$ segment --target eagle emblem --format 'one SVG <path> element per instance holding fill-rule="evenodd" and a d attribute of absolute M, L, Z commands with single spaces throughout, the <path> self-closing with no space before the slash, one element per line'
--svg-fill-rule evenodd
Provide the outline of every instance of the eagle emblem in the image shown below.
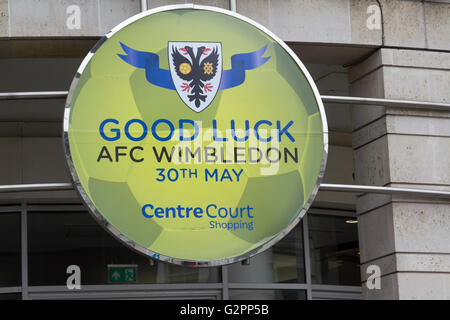
<path fill-rule="evenodd" d="M 169 90 L 175 90 L 183 102 L 192 110 L 198 113 L 202 111 L 210 105 L 219 90 L 226 90 L 234 88 L 243 84 L 246 78 L 246 71 L 257 69 L 266 63 L 271 58 L 263 56 L 268 46 L 267 44 L 256 51 L 235 53 L 231 57 L 231 69 L 222 70 L 222 44 L 218 42 L 168 42 L 168 48 L 169 70 L 161 68 L 159 64 L 160 59 L 159 55 L 153 52 L 141 51 L 132 48 L 120 42 L 120 46 L 126 54 L 117 54 L 121 59 L 132 66 L 145 70 L 145 77 L 150 84 Z"/>
<path fill-rule="evenodd" d="M 196 112 L 200 112 L 209 106 L 214 99 L 220 86 L 222 71 L 222 49 L 221 43 L 179 42 L 169 42 L 168 47 L 169 65 L 173 83 L 178 94 L 185 104 L 191 109 Z"/>

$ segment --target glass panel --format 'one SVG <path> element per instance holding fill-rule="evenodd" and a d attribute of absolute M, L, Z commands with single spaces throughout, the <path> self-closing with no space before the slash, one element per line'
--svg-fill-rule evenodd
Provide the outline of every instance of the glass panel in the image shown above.
<path fill-rule="evenodd" d="M 21 236 L 20 231 L 21 229 L 20 222 L 21 224 L 20 213 L 4 213 L 0 212 L 0 287 L 21 286 Z"/>
<path fill-rule="evenodd" d="M 232 300 L 306 300 L 306 291 L 304 290 L 281 289 L 271 290 L 266 290 L 238 289 L 229 289 L 229 299 Z"/>
<path fill-rule="evenodd" d="M 22 298 L 22 294 L 20 293 L 9 293 L 7 294 L 0 294 L 0 300 L 21 300 Z"/>
<path fill-rule="evenodd" d="M 42 285 L 65 285 L 68 277 L 66 270 L 69 265 L 78 265 L 81 270 L 81 285 L 102 284 L 110 283 L 107 266 L 112 264 L 129 265 L 137 265 L 137 278 L 135 283 L 171 283 L 220 281 L 220 273 L 218 268 L 210 269 L 198 269 L 169 266 L 163 263 L 151 264 L 149 259 L 121 244 L 99 226 L 87 212 L 30 212 L 28 216 L 29 262 L 29 282 L 31 286 Z"/>
<path fill-rule="evenodd" d="M 230 282 L 261 283 L 305 283 L 305 269 L 304 258 L 303 241 L 302 222 L 300 222 L 291 232 L 271 248 L 251 258 L 249 266 L 238 263 L 228 266 L 228 276 Z"/>
<path fill-rule="evenodd" d="M 355 218 L 348 217 L 310 214 L 308 218 L 309 220 L 309 230 L 311 257 L 312 283 L 317 284 L 342 285 L 350 285 L 361 286 L 360 271 L 360 266 L 358 236 L 357 226 Z"/>
<path fill-rule="evenodd" d="M 171 264 L 165 263 L 158 263 L 157 283 L 192 283 L 221 282 L 221 277 L 220 268 L 195 268 L 183 267 Z"/>

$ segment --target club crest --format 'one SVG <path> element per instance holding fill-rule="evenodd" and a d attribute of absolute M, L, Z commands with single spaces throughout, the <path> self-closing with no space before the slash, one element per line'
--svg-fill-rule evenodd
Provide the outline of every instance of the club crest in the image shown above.
<path fill-rule="evenodd" d="M 222 71 L 222 52 L 221 43 L 178 42 L 168 42 L 168 48 L 169 66 L 173 83 L 179 96 L 188 107 L 196 112 L 200 112 L 209 106 L 215 97 L 220 86 Z"/>
<path fill-rule="evenodd" d="M 183 102 L 192 110 L 196 112 L 201 112 L 211 104 L 219 90 L 226 90 L 239 86 L 245 82 L 246 76 L 246 71 L 256 69 L 265 64 L 271 57 L 263 57 L 268 45 L 266 45 L 258 50 L 250 52 L 238 53 L 231 56 L 231 69 L 222 70 L 222 45 L 218 42 L 168 42 L 169 70 L 160 68 L 159 57 L 156 53 L 136 50 L 120 42 L 120 44 L 125 54 L 117 54 L 121 59 L 134 67 L 144 69 L 146 78 L 150 84 L 163 88 L 176 91 Z"/>

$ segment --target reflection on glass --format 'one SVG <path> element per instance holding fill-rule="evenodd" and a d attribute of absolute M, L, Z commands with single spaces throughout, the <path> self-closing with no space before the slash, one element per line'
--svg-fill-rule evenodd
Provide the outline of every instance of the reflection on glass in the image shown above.
<path fill-rule="evenodd" d="M 281 283 L 305 283 L 305 277 L 303 241 L 302 223 L 299 223 L 291 232 L 271 248 L 255 256 L 250 258 L 250 265 L 243 265 L 240 263 L 236 263 L 228 267 L 229 282 L 259 283 L 268 283 L 272 282 Z"/>
<path fill-rule="evenodd" d="M 351 222 L 355 221 L 355 218 L 347 217 L 311 214 L 308 218 L 309 220 L 309 230 L 311 257 L 312 283 L 317 284 L 342 285 L 349 285 L 360 286 L 361 282 L 360 278 L 359 251 L 357 224 Z"/>
<path fill-rule="evenodd" d="M 218 268 L 208 269 L 196 269 L 184 267 L 175 267 L 162 263 L 152 263 L 149 259 L 125 246 L 116 240 L 99 226 L 87 212 L 35 212 L 28 213 L 29 266 L 29 285 L 65 285 L 68 275 L 65 270 L 71 265 L 78 265 L 81 270 L 81 284 L 87 285 L 96 284 L 106 284 L 110 281 L 107 265 L 137 265 L 137 278 L 135 283 L 171 283 L 220 281 Z"/>
<path fill-rule="evenodd" d="M 157 274 L 157 283 L 196 283 L 217 282 L 221 282 L 220 268 L 200 268 L 184 267 L 166 263 L 158 263 Z"/>
<path fill-rule="evenodd" d="M 275 277 L 275 282 L 286 283 L 305 283 L 305 264 L 304 259 L 303 236 L 303 223 L 301 222 L 289 233 L 280 241 L 276 244 L 274 246 L 272 250 L 273 254 L 273 262 Z"/>
<path fill-rule="evenodd" d="M 229 294 L 229 299 L 232 300 L 306 300 L 306 290 L 294 290 L 290 289 L 276 290 L 267 290 L 237 289 L 230 289 Z"/>
<path fill-rule="evenodd" d="M 0 287 L 21 286 L 21 251 L 20 218 L 20 213 L 4 213 L 0 212 Z"/>

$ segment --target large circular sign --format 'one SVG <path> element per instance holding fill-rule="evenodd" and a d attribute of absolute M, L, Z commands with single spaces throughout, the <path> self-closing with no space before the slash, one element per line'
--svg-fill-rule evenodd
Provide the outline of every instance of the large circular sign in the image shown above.
<path fill-rule="evenodd" d="M 306 69 L 289 47 L 262 26 L 240 15 L 221 9 L 192 5 L 164 7 L 141 13 L 120 24 L 102 38 L 83 61 L 72 84 L 66 104 L 64 123 L 64 145 L 69 166 L 75 185 L 94 217 L 115 236 L 139 252 L 154 258 L 178 264 L 198 266 L 222 265 L 245 259 L 272 246 L 292 229 L 305 213 L 318 190 L 325 166 L 328 145 L 326 121 L 319 93 Z"/>

